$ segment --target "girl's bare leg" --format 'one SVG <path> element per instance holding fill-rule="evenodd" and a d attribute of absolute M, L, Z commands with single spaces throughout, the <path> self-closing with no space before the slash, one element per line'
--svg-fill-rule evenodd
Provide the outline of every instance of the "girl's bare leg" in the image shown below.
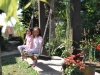
<path fill-rule="evenodd" d="M 21 55 L 22 61 L 25 59 L 25 55 L 23 55 L 25 54 Z"/>
<path fill-rule="evenodd" d="M 37 63 L 37 58 L 34 56 L 30 56 L 30 57 L 33 61 L 32 67 L 35 67 Z"/>
<path fill-rule="evenodd" d="M 34 56 L 30 56 L 31 59 L 34 60 L 35 60 Z"/>

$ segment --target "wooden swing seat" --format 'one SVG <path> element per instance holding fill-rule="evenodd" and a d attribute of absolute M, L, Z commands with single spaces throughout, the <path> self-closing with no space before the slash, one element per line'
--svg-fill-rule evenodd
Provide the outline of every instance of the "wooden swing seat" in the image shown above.
<path fill-rule="evenodd" d="M 52 59 L 51 56 L 44 55 L 40 54 L 34 54 L 33 56 L 37 57 L 37 59 L 46 60 L 51 60 Z"/>
<path fill-rule="evenodd" d="M 51 60 L 52 59 L 51 56 L 49 56 L 41 54 L 34 54 L 33 52 L 33 56 L 37 58 L 37 59 L 46 60 Z M 29 57 L 29 55 L 25 52 L 23 52 L 25 56 L 25 57 Z"/>

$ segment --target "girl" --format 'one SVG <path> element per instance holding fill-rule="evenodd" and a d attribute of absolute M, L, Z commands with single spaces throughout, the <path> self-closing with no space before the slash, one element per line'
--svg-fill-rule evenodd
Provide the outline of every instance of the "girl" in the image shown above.
<path fill-rule="evenodd" d="M 22 60 L 24 60 L 24 56 L 25 58 L 23 51 L 23 50 L 27 50 L 31 49 L 33 45 L 32 46 L 33 43 L 32 42 L 33 38 L 32 33 L 32 29 L 29 29 L 29 27 L 26 31 L 26 35 L 25 39 L 26 41 L 26 45 L 24 45 L 18 46 L 18 50 L 20 51 Z"/>
<path fill-rule="evenodd" d="M 34 37 L 33 44 L 33 48 L 26 51 L 26 52 L 30 57 L 30 58 L 35 61 L 33 63 L 32 65 L 34 68 L 37 62 L 37 59 L 33 57 L 35 56 L 32 55 L 37 54 L 39 54 L 42 47 L 43 40 L 41 36 L 40 29 L 37 27 L 36 26 L 33 30 L 33 39 Z"/>

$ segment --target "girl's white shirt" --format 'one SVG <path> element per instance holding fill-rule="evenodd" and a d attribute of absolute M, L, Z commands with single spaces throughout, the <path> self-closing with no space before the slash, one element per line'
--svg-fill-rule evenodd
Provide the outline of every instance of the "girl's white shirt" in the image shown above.
<path fill-rule="evenodd" d="M 33 39 L 33 49 L 37 50 L 41 50 L 42 46 L 43 38 L 40 36 L 36 37 Z"/>

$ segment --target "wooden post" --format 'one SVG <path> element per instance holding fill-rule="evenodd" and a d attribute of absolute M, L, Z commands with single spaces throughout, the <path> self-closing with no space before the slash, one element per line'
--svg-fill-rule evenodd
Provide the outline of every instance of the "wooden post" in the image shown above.
<path fill-rule="evenodd" d="M 71 8 L 71 24 L 73 31 L 73 45 L 75 49 L 79 48 L 79 46 L 81 38 L 82 30 L 81 21 L 81 17 L 80 13 L 81 9 L 81 5 L 80 0 L 74 1 L 76 0 L 71 0 L 71 4 L 72 4 L 74 9 Z"/>
<path fill-rule="evenodd" d="M 42 37 L 45 29 L 45 23 L 46 25 L 45 20 L 45 12 L 44 3 L 39 0 L 38 1 L 38 10 L 39 22 L 39 27 L 41 30 Z"/>
<path fill-rule="evenodd" d="M 41 30 L 41 32 L 42 36 L 43 36 L 45 28 L 46 23 L 45 22 L 45 12 L 44 3 L 39 0 L 38 1 L 38 11 L 39 23 L 39 27 Z M 45 48 L 43 48 L 43 53 L 44 55 L 48 55 L 47 50 L 46 52 Z"/>

